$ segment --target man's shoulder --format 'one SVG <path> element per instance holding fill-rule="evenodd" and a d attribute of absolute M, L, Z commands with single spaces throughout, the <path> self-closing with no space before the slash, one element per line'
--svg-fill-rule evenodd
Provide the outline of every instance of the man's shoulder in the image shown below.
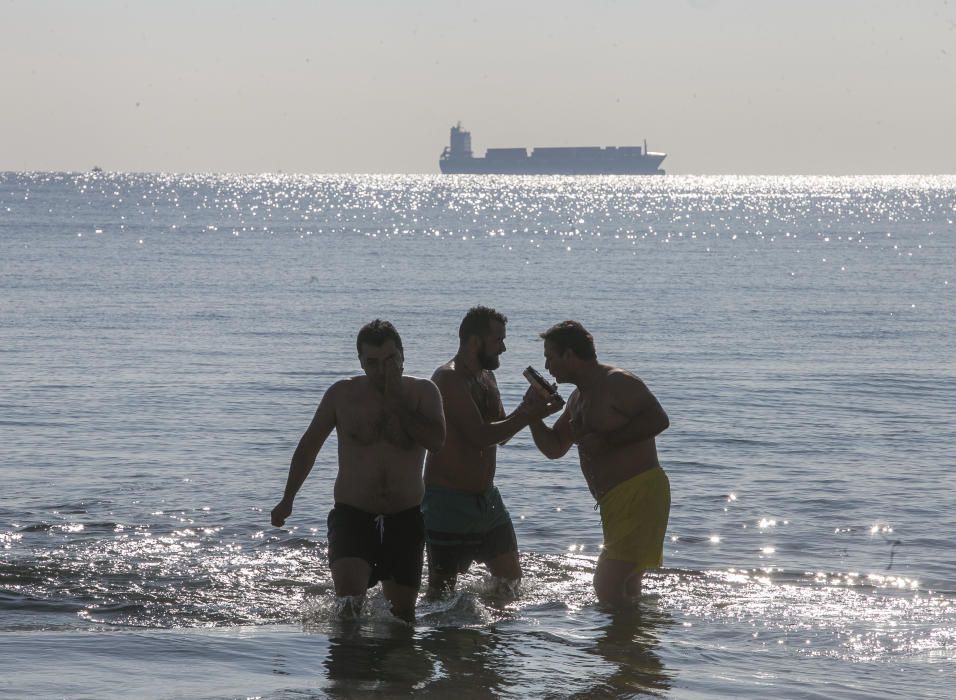
<path fill-rule="evenodd" d="M 432 376 L 432 381 L 441 395 L 446 406 L 457 404 L 461 405 L 473 401 L 469 387 L 469 380 L 462 370 L 457 368 L 453 360 L 435 370 Z"/>
<path fill-rule="evenodd" d="M 334 397 L 341 396 L 364 390 L 368 388 L 368 378 L 363 375 L 358 375 L 337 380 L 327 390 L 326 394 Z"/>
<path fill-rule="evenodd" d="M 406 387 L 412 388 L 416 390 L 424 390 L 426 391 L 435 386 L 435 382 L 431 379 L 410 375 L 403 375 L 402 380 Z"/>
<path fill-rule="evenodd" d="M 431 383 L 429 379 L 421 377 L 415 375 L 403 374 L 402 377 L 403 381 L 406 381 L 414 383 L 420 383 L 422 382 Z"/>
<path fill-rule="evenodd" d="M 464 379 L 456 369 L 455 361 L 451 360 L 435 369 L 430 380 L 440 386 L 444 383 L 451 382 L 464 382 Z"/>
<path fill-rule="evenodd" d="M 368 385 L 368 377 L 364 375 L 355 375 L 353 376 L 347 377 L 337 380 L 332 386 L 341 386 L 358 387 Z"/>
<path fill-rule="evenodd" d="M 617 384 L 625 384 L 637 382 L 641 382 L 640 378 L 635 374 L 629 370 L 611 365 L 605 365 L 606 371 L 606 377 L 607 381 Z"/>
<path fill-rule="evenodd" d="M 649 389 L 642 379 L 635 374 L 627 370 L 616 367 L 610 367 L 606 379 L 606 394 L 611 398 L 622 398 L 626 396 L 644 396 L 650 393 Z"/>

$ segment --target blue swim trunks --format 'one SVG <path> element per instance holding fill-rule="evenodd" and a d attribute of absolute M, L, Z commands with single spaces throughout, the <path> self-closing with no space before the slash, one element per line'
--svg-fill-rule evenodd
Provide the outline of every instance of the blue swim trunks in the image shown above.
<path fill-rule="evenodd" d="M 504 505 L 498 489 L 493 486 L 481 493 L 472 493 L 427 485 L 422 505 L 430 570 L 452 573 L 465 573 L 473 562 L 486 563 L 505 553 L 517 550 L 517 541 L 510 515 Z"/>

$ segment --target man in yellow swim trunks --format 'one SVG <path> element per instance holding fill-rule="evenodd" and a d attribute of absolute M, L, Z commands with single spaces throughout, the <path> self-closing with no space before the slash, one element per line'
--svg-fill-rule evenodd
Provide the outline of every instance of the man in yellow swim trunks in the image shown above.
<path fill-rule="evenodd" d="M 594 578 L 594 586 L 600 604 L 616 605 L 634 599 L 640 594 L 643 571 L 663 564 L 663 544 L 670 507 L 669 481 L 658 461 L 655 437 L 669 427 L 669 419 L 655 397 L 638 377 L 622 369 L 598 362 L 591 334 L 577 321 L 564 321 L 542 333 L 546 368 L 559 383 L 572 383 L 575 387 L 562 414 L 550 429 L 540 418 L 530 424 L 535 444 L 547 458 L 556 459 L 566 454 L 572 444 L 577 444 L 581 468 L 590 490 L 598 502 L 604 535 L 604 545 Z"/>

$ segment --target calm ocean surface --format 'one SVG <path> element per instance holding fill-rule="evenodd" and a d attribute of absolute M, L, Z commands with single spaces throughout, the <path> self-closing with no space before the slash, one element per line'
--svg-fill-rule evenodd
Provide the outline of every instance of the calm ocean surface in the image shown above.
<path fill-rule="evenodd" d="M 956 679 L 956 177 L 803 178 L 747 177 L 624 177 L 250 176 L 0 173 L 0 697 L 393 697 L 628 697 L 947 698 Z M 459 318 L 477 302 L 508 314 L 508 348 L 497 375 L 507 410 L 521 400 L 525 365 L 543 366 L 538 332 L 565 318 L 580 319 L 594 334 L 601 359 L 632 369 L 646 381 L 670 415 L 672 427 L 657 440 L 674 495 L 663 569 L 649 576 L 640 609 L 613 613 L 597 608 L 590 583 L 601 538 L 599 520 L 572 453 L 552 463 L 538 455 L 526 431 L 500 450 L 497 482 L 515 519 L 526 577 L 518 600 L 501 600 L 488 592 L 480 568 L 449 601 L 419 604 L 414 630 L 387 619 L 379 592 L 362 622 L 337 621 L 326 561 L 325 524 L 336 466 L 334 437 L 327 443 L 285 529 L 271 528 L 268 513 L 281 494 L 292 452 L 326 387 L 359 371 L 353 341 L 359 327 L 376 316 L 394 321 L 404 338 L 407 373 L 426 376 L 455 352 Z"/>

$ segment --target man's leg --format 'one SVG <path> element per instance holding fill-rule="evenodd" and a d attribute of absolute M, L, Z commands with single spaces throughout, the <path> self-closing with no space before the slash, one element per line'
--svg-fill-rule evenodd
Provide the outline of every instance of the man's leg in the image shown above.
<path fill-rule="evenodd" d="M 369 578 L 371 571 L 371 566 L 363 559 L 355 557 L 343 557 L 333 562 L 330 566 L 336 595 L 340 598 L 350 599 L 342 613 L 348 615 L 356 615 L 361 611 L 368 585 Z"/>
<path fill-rule="evenodd" d="M 627 580 L 625 586 L 625 593 L 628 599 L 632 601 L 638 600 L 641 596 L 642 588 L 643 570 L 635 571 L 631 575 Z"/>
<path fill-rule="evenodd" d="M 640 595 L 641 587 L 641 580 L 643 572 L 635 569 L 634 563 L 620 560 L 607 559 L 603 557 L 599 559 L 594 578 L 594 586 L 599 602 L 603 605 L 615 606 L 634 601 Z"/>
<path fill-rule="evenodd" d="M 336 504 L 330 512 L 327 519 L 329 547 L 328 551 L 329 563 L 336 595 L 344 602 L 341 612 L 344 615 L 356 615 L 361 612 L 372 571 L 369 541 L 373 535 L 374 529 L 370 514 L 348 505 Z"/>
<path fill-rule="evenodd" d="M 427 600 L 435 600 L 450 592 L 454 591 L 457 581 L 458 568 L 451 549 L 428 545 L 428 585 L 426 596 Z"/>
<path fill-rule="evenodd" d="M 492 529 L 484 534 L 481 546 L 482 552 L 482 558 L 486 563 L 492 577 L 498 579 L 505 584 L 508 590 L 513 593 L 522 576 L 516 536 L 512 522 L 500 500 L 500 496 L 495 492 L 499 510 L 505 514 Z"/>
<path fill-rule="evenodd" d="M 409 623 L 414 623 L 415 615 L 415 606 L 419 590 L 417 587 L 413 587 L 397 583 L 393 580 L 382 581 L 382 587 L 384 596 L 390 605 L 390 610 L 393 615 Z"/>
<path fill-rule="evenodd" d="M 519 561 L 519 556 L 517 551 L 513 550 L 501 554 L 488 561 L 487 565 L 490 573 L 494 577 L 517 583 L 521 579 L 522 573 Z"/>
<path fill-rule="evenodd" d="M 421 586 L 424 563 L 425 537 L 423 517 L 419 507 L 387 517 L 384 526 L 384 537 L 381 555 L 385 563 L 384 568 L 385 574 L 382 580 L 383 593 L 390 606 L 390 611 L 393 615 L 410 623 L 414 623 L 417 597 Z"/>

